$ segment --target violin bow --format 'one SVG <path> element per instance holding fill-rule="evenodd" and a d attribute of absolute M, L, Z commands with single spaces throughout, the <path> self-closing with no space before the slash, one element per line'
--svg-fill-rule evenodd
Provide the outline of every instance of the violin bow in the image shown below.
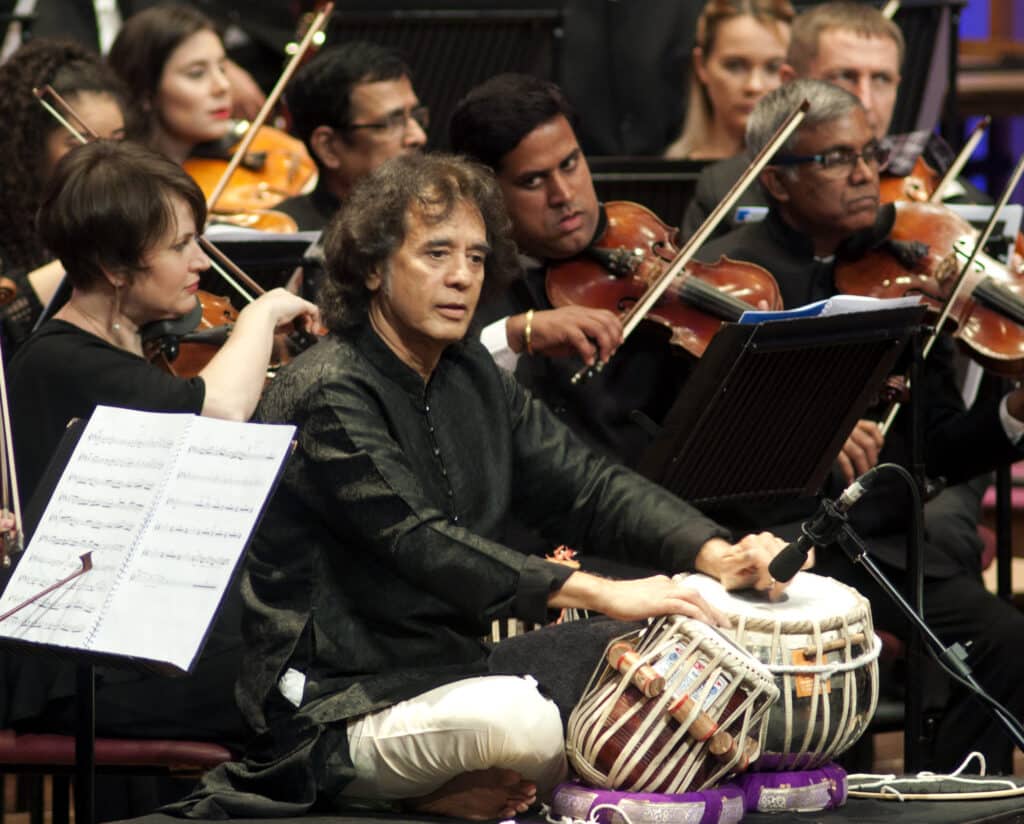
<path fill-rule="evenodd" d="M 931 351 L 952 311 L 952 307 L 967 283 L 967 275 L 974 263 L 977 256 L 989 239 L 1001 212 L 1005 206 L 1024 173 L 1024 154 L 1018 160 L 1004 189 L 997 200 L 986 223 L 969 253 L 961 249 L 954 248 L 954 254 L 965 257 L 965 261 L 958 271 L 954 286 L 944 304 L 938 319 L 929 333 L 922 351 L 922 359 L 927 358 Z M 900 402 L 894 402 L 881 426 L 882 436 L 887 434 L 901 407 Z"/>
<path fill-rule="evenodd" d="M 991 116 L 985 115 L 976 125 L 962 148 L 939 181 L 929 199 L 930 203 L 941 203 L 944 192 L 947 186 L 958 177 L 991 123 Z"/>
<path fill-rule="evenodd" d="M 782 123 L 768 142 L 755 157 L 751 164 L 712 211 L 701 225 L 680 249 L 676 256 L 626 313 L 622 320 L 624 340 L 628 337 L 670 286 L 676 277 L 685 273 L 685 267 L 769 162 L 773 156 L 798 127 L 805 117 L 810 105 L 806 98 Z M 603 368 L 604 363 L 600 362 L 594 366 L 585 366 L 574 375 L 570 381 L 574 384 Z"/>
<path fill-rule="evenodd" d="M 196 240 L 206 254 L 211 257 L 211 268 L 246 301 L 250 303 L 255 300 L 254 295 L 258 296 L 264 293 L 265 289 L 239 267 L 208 239 L 200 233 Z M 87 124 L 75 110 L 50 84 L 33 89 L 33 93 L 44 108 L 82 144 L 99 139 L 99 135 Z M 49 102 L 46 97 L 51 96 L 63 112 Z M 73 118 L 78 122 L 80 130 L 71 123 L 69 118 Z"/>
<path fill-rule="evenodd" d="M 290 59 L 264 103 L 260 111 L 250 124 L 223 173 L 207 200 L 207 207 L 211 212 L 227 186 L 231 178 L 248 151 L 258 131 L 265 123 L 272 109 L 276 104 L 288 82 L 291 78 L 316 35 L 320 32 L 333 9 L 334 3 L 329 1 L 317 14 L 295 52 Z"/>
<path fill-rule="evenodd" d="M 0 562 L 5 569 L 11 565 L 10 554 L 19 552 L 23 549 L 22 520 L 20 498 L 17 481 L 12 434 L 11 429 L 5 369 L 3 362 L 3 353 L 0 349 L 0 430 L 2 430 L 2 444 L 3 454 L 0 458 L 0 496 L 3 508 L 15 517 L 15 532 L 5 532 L 0 538 Z"/>

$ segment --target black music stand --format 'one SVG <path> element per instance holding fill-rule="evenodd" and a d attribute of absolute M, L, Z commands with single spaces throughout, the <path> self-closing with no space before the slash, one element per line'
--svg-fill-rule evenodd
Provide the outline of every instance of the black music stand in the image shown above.
<path fill-rule="evenodd" d="M 666 418 L 665 425 L 640 460 L 638 468 L 641 473 L 699 507 L 746 499 L 765 499 L 817 494 L 848 434 L 874 400 L 903 349 L 919 327 L 924 311 L 920 305 L 836 316 L 772 321 L 752 325 L 726 324 L 714 338 Z"/>
<path fill-rule="evenodd" d="M 827 317 L 795 319 L 750 325 L 726 324 L 714 338 L 669 413 L 661 432 L 641 458 L 639 472 L 713 515 L 716 506 L 744 500 L 761 501 L 817 494 L 855 423 L 873 403 L 903 350 L 921 329 L 923 305 Z M 919 679 L 913 671 L 908 675 L 905 743 L 907 760 L 918 761 L 917 744 L 923 724 Z M 920 616 L 922 587 L 921 536 L 912 529 L 908 539 L 908 573 L 914 582 L 911 600 Z M 912 628 L 909 649 L 923 652 L 923 638 Z M 916 373 L 920 347 L 915 340 L 912 374 Z M 915 419 L 911 441 L 916 444 L 920 426 Z M 914 405 L 914 419 L 920 414 L 920 405 Z"/>

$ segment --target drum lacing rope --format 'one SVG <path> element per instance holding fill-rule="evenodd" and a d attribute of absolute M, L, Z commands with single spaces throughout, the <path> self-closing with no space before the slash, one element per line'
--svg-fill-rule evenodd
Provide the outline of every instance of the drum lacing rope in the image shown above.
<path fill-rule="evenodd" d="M 858 716 L 855 712 L 856 687 L 853 673 L 876 662 L 882 648 L 882 642 L 874 632 L 867 603 L 861 598 L 864 608 L 847 614 L 797 621 L 785 621 L 742 614 L 738 616 L 734 632 L 741 646 L 757 643 L 751 635 L 770 635 L 769 662 L 762 662 L 774 676 L 784 679 L 781 700 L 785 722 L 783 749 L 788 752 L 797 750 L 791 765 L 791 769 L 804 768 L 820 763 L 826 753 L 841 751 L 851 744 Z M 851 619 L 856 623 L 863 622 L 862 632 L 873 640 L 872 646 L 854 659 L 817 664 L 791 664 L 773 663 L 794 650 L 784 642 L 785 638 L 801 634 L 813 637 L 814 641 L 806 646 L 809 653 L 819 650 L 816 660 L 823 660 L 824 632 L 837 633 L 846 645 L 833 651 L 849 658 L 853 649 Z M 809 711 L 811 718 L 817 718 L 820 711 L 824 717 L 816 743 L 812 743 L 815 733 L 814 725 L 807 725 L 801 741 L 794 726 L 793 690 L 795 678 L 811 677 L 816 680 Z M 842 703 L 834 727 L 831 718 L 833 709 L 821 684 L 830 682 L 833 677 L 841 674 L 843 678 Z M 878 695 L 873 688 L 869 716 L 873 714 Z"/>
<path fill-rule="evenodd" d="M 597 814 L 603 811 L 611 811 L 618 814 L 623 824 L 632 824 L 631 818 L 617 804 L 603 803 L 595 806 L 590 810 L 588 819 L 581 819 L 568 816 L 555 816 L 548 805 L 543 805 L 542 813 L 549 824 L 600 824 Z"/>
<path fill-rule="evenodd" d="M 1024 787 L 1009 779 L 986 777 L 986 760 L 982 753 L 975 751 L 969 754 L 954 772 L 945 774 L 922 771 L 911 777 L 898 777 L 894 774 L 851 774 L 847 776 L 849 795 L 853 797 L 882 798 L 899 801 L 924 800 L 971 800 L 1010 797 L 1024 795 Z M 906 792 L 906 785 L 918 785 L 922 791 L 941 782 L 949 782 L 963 785 L 965 790 L 961 792 Z M 976 757 L 979 763 L 978 777 L 968 777 L 961 774 Z M 989 786 L 999 785 L 1006 789 L 977 790 L 977 786 Z M 893 785 L 894 781 L 904 785 L 904 791 Z"/>
<path fill-rule="evenodd" d="M 685 649 L 675 669 L 681 668 L 697 651 L 703 651 L 707 667 L 691 697 L 701 707 L 727 659 L 732 669 L 725 670 L 729 684 L 714 701 L 723 709 L 742 685 L 746 696 L 727 718 L 715 719 L 723 727 L 740 720 L 739 741 L 755 735 L 753 716 L 759 715 L 754 704 L 764 692 L 777 698 L 777 690 L 762 666 L 723 636 L 699 622 L 679 616 L 657 619 L 644 631 L 623 636 L 638 639 L 637 650 L 640 659 L 624 677 L 604 665 L 596 670 L 583 697 L 570 718 L 568 732 L 570 755 L 575 751 L 583 763 L 574 762 L 579 772 L 589 781 L 617 787 L 620 780 L 634 771 L 647 753 L 638 743 L 652 741 L 664 722 L 659 716 L 674 698 L 671 689 L 647 702 L 653 709 L 635 731 L 629 747 L 624 747 L 604 774 L 595 765 L 597 754 L 626 722 L 646 707 L 643 703 L 633 704 L 617 721 L 608 723 L 612 709 L 630 684 L 630 675 L 641 663 L 649 663 L 678 643 Z M 669 760 L 669 756 L 686 735 L 686 728 L 680 725 L 648 765 L 638 782 L 642 784 L 663 782 L 674 771 L 673 792 L 689 781 L 702 762 L 696 756 L 705 757 L 706 742 L 694 742 L 681 762 Z M 708 783 L 718 780 L 738 763 L 743 754 L 739 746 L 732 759 L 721 763 L 708 779 Z M 680 634 L 681 625 L 690 629 Z"/>
<path fill-rule="evenodd" d="M 868 664 L 878 658 L 883 646 L 881 639 L 874 634 L 872 647 L 861 655 L 847 662 L 836 662 L 831 664 L 813 665 L 787 665 L 770 663 L 765 665 L 768 670 L 774 674 L 795 674 L 799 675 L 822 674 L 830 677 L 835 674 L 847 672 L 861 668 L 864 664 Z"/>

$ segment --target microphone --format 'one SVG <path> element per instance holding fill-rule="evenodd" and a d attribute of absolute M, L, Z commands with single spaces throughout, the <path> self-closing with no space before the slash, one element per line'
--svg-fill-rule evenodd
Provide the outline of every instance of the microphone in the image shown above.
<path fill-rule="evenodd" d="M 785 582 L 791 580 L 804 564 L 811 549 L 815 546 L 831 543 L 836 535 L 846 522 L 846 514 L 867 492 L 877 476 L 877 468 L 872 468 L 852 482 L 834 502 L 828 499 L 823 499 L 818 510 L 812 518 L 801 525 L 801 535 L 794 541 L 786 545 L 769 564 L 769 572 L 776 581 Z"/>

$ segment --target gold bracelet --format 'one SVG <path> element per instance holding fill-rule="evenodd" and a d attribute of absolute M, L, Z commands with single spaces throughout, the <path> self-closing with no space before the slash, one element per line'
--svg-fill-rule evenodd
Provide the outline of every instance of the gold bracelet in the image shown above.
<path fill-rule="evenodd" d="M 534 313 L 535 310 L 531 308 L 526 313 L 526 317 L 523 336 L 524 344 L 527 353 L 531 355 L 533 354 L 532 342 L 532 325 Z"/>

